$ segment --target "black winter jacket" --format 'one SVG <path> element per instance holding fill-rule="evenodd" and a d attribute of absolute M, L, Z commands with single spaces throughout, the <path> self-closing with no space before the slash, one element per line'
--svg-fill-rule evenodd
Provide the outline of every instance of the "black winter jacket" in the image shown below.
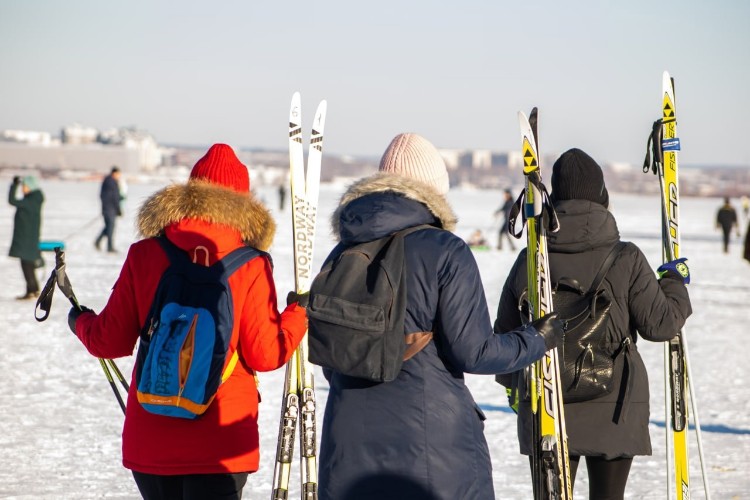
<path fill-rule="evenodd" d="M 41 261 L 41 253 L 39 249 L 41 226 L 41 216 L 44 197 L 40 190 L 31 191 L 21 198 L 17 198 L 17 192 L 19 184 L 13 183 L 10 188 L 8 202 L 17 209 L 14 218 L 13 234 L 9 252 L 9 256 L 19 258 L 26 261 Z"/>
<path fill-rule="evenodd" d="M 627 457 L 652 454 L 648 429 L 649 413 L 649 384 L 645 366 L 635 346 L 639 335 L 648 341 L 665 341 L 675 337 L 692 311 L 686 287 L 680 279 L 668 278 L 658 281 L 642 252 L 634 243 L 627 243 L 612 265 L 603 283 L 613 300 L 607 342 L 614 354 L 626 338 L 630 340 L 629 348 L 615 359 L 615 386 L 610 394 L 588 401 L 564 404 L 564 408 L 570 454 L 580 456 Z M 575 278 L 584 289 L 588 288 L 610 250 L 619 240 L 619 232 L 613 215 L 600 204 L 582 200 L 564 200 L 555 204 L 561 225 L 559 232 L 548 234 L 550 269 L 553 284 L 562 277 Z M 494 328 L 496 332 L 507 331 L 521 324 L 518 306 L 520 296 L 527 285 L 526 254 L 523 249 L 512 269 L 502 291 Z M 528 399 L 519 405 L 518 432 L 521 452 L 528 455 L 531 451 L 531 418 Z M 511 376 L 501 376 L 497 379 L 505 386 L 511 385 Z M 523 377 L 513 377 L 520 382 L 519 394 L 524 395 Z"/>
<path fill-rule="evenodd" d="M 340 236 L 343 246 L 375 239 L 407 227 L 429 224 L 449 230 L 422 229 L 406 236 L 407 298 L 405 333 L 434 331 L 433 341 L 404 364 L 398 377 L 392 382 L 375 383 L 326 371 L 330 386 L 323 423 L 320 459 L 319 498 L 323 500 L 375 499 L 446 500 L 476 499 L 485 500 L 494 498 L 489 451 L 483 432 L 484 416 L 464 383 L 464 373 L 490 373 L 514 371 L 540 358 L 544 351 L 543 339 L 534 328 L 520 329 L 505 335 L 493 335 L 482 284 L 472 253 L 464 241 L 448 231 L 455 226 L 455 217 L 445 198 L 432 189 L 425 190 L 420 183 L 392 175 L 377 174 L 350 186 L 334 216 L 334 233 Z"/>

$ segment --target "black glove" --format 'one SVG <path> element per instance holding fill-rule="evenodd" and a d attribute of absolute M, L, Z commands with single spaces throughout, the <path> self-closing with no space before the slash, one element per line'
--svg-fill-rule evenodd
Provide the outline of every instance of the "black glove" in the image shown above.
<path fill-rule="evenodd" d="M 74 334 L 76 333 L 76 321 L 80 315 L 86 312 L 92 312 L 94 311 L 85 306 L 78 306 L 81 308 L 71 307 L 68 316 L 68 323 L 69 327 Z"/>
<path fill-rule="evenodd" d="M 305 308 L 308 306 L 309 300 L 309 292 L 299 294 L 293 291 L 290 291 L 287 296 L 287 306 L 297 302 L 299 306 Z"/>
<path fill-rule="evenodd" d="M 534 327 L 544 339 L 546 348 L 548 351 L 559 346 L 561 344 L 564 337 L 564 323 L 558 317 L 558 315 L 555 311 L 531 322 L 530 326 Z"/>

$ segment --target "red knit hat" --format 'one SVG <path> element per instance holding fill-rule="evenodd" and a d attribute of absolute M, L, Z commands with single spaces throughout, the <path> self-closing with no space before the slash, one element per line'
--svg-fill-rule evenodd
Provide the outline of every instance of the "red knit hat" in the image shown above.
<path fill-rule="evenodd" d="M 248 170 L 246 166 L 240 162 L 232 148 L 225 144 L 214 144 L 208 151 L 195 165 L 190 174 L 190 179 L 201 179 L 233 190 L 242 193 L 250 193 L 250 184 Z"/>

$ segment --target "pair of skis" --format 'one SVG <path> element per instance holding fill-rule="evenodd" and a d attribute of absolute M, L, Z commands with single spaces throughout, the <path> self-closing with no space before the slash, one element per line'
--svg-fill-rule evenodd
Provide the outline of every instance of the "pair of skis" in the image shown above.
<path fill-rule="evenodd" d="M 287 500 L 288 496 L 295 437 L 298 424 L 300 435 L 301 495 L 303 500 L 317 500 L 317 452 L 316 411 L 312 365 L 308 361 L 307 334 L 286 366 L 273 485 L 272 500 Z M 327 106 L 326 101 L 321 101 L 315 115 L 310 141 L 306 170 L 302 138 L 301 103 L 300 93 L 293 94 L 290 110 L 289 125 L 290 178 L 291 185 L 295 286 L 297 293 L 308 292 L 312 279 L 313 249 L 322 155 L 323 135 Z"/>
<path fill-rule="evenodd" d="M 688 441 L 689 416 L 687 402 L 689 393 L 706 498 L 710 500 L 710 494 L 701 436 L 696 397 L 691 378 L 686 333 L 684 328 L 675 338 L 665 344 L 665 421 L 669 422 L 666 435 L 667 459 L 668 499 L 689 500 L 690 496 Z M 677 136 L 674 81 L 665 70 L 662 80 L 662 117 L 654 123 L 644 164 L 644 172 L 651 170 L 659 177 L 661 190 L 662 236 L 662 254 L 665 263 L 680 257 L 678 160 L 677 153 L 680 149 L 680 142 Z"/>
<path fill-rule="evenodd" d="M 525 372 L 534 422 L 532 428 L 532 470 L 533 492 L 535 500 L 573 499 L 560 377 L 558 349 L 552 349 L 540 360 L 528 367 Z M 537 144 L 537 108 L 533 108 L 529 117 L 522 112 L 518 114 L 522 140 L 522 152 L 524 163 L 525 188 L 517 203 L 523 202 L 523 218 L 527 227 L 527 262 L 528 296 L 530 320 L 537 319 L 553 311 L 552 297 L 547 246 L 547 231 L 554 232 L 558 230 L 559 224 L 542 179 Z M 516 225 L 513 219 L 511 227 Z"/>

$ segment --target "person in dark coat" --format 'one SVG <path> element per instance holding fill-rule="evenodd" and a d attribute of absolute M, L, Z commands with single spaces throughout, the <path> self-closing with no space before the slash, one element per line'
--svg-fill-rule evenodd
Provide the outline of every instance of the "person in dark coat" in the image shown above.
<path fill-rule="evenodd" d="M 21 267 L 26 283 L 26 293 L 16 298 L 19 300 L 29 300 L 39 296 L 39 285 L 35 270 L 43 265 L 41 254 L 39 247 L 41 227 L 41 214 L 44 197 L 34 176 L 27 176 L 22 179 L 16 175 L 11 185 L 8 200 L 11 205 L 16 207 L 11 245 L 8 256 L 20 258 Z M 20 186 L 24 196 L 19 199 L 17 191 Z"/>
<path fill-rule="evenodd" d="M 113 167 L 110 174 L 104 178 L 101 186 L 100 195 L 102 210 L 102 214 L 104 222 L 104 227 L 95 241 L 95 246 L 98 251 L 101 247 L 101 242 L 105 237 L 107 240 L 107 251 L 112 253 L 116 252 L 113 241 L 116 217 L 121 216 L 121 201 L 122 201 L 119 184 L 121 173 L 118 167 Z"/>
<path fill-rule="evenodd" d="M 659 281 L 639 248 L 627 241 L 604 279 L 603 285 L 612 299 L 606 342 L 615 358 L 615 382 L 611 392 L 596 399 L 563 405 L 573 480 L 581 456 L 586 458 L 589 481 L 589 499 L 622 498 L 633 457 L 637 455 L 650 455 L 652 451 L 648 429 L 649 417 L 649 383 L 645 367 L 636 345 L 638 334 L 645 340 L 656 342 L 667 341 L 675 337 L 692 311 L 683 276 L 670 270 Z M 553 165 L 551 199 L 559 217 L 559 232 L 548 234 L 549 266 L 553 284 L 563 277 L 575 279 L 586 291 L 610 250 L 621 240 L 615 219 L 608 210 L 609 200 L 601 169 L 593 159 L 579 149 L 571 149 L 563 154 Z M 520 253 L 503 287 L 494 328 L 496 332 L 509 331 L 520 326 L 519 300 L 527 286 L 526 249 Z M 521 453 L 531 455 L 532 421 L 528 399 L 521 397 L 518 410 L 518 434 Z M 516 381 L 519 396 L 525 394 L 523 376 L 498 376 L 499 383 L 509 387 Z"/>
<path fill-rule="evenodd" d="M 493 333 L 479 272 L 471 250 L 463 240 L 452 233 L 457 220 L 445 196 L 449 186 L 445 164 L 433 145 L 417 134 L 400 134 L 393 140 L 380 161 L 380 172 L 351 184 L 332 217 L 333 231 L 341 241 L 329 258 L 351 245 L 378 239 L 405 228 L 427 224 L 443 230 L 424 228 L 408 234 L 404 240 L 407 275 L 406 336 L 426 340 L 421 350 L 404 362 L 395 381 L 378 383 L 323 369 L 330 386 L 323 422 L 319 468 L 319 500 L 407 499 L 412 500 L 486 500 L 494 498 L 490 454 L 483 432 L 485 417 L 465 385 L 464 373 L 488 374 L 513 371 L 541 358 L 549 345 L 555 345 L 562 334 L 560 321 L 550 317 L 500 336 Z"/>
<path fill-rule="evenodd" d="M 750 261 L 750 223 L 749 221 L 745 237 L 744 245 L 743 258 L 746 260 Z"/>
<path fill-rule="evenodd" d="M 495 217 L 504 216 L 498 232 L 498 238 L 497 249 L 501 251 L 503 239 L 507 239 L 511 251 L 515 250 L 513 239 L 508 231 L 510 212 L 514 204 L 514 201 L 510 190 L 506 189 L 503 194 L 503 203 L 495 212 Z"/>
<path fill-rule="evenodd" d="M 723 245 L 723 252 L 728 254 L 729 243 L 732 229 L 736 228 L 738 238 L 739 236 L 739 224 L 737 214 L 735 208 L 731 205 L 729 197 L 725 197 L 724 202 L 717 212 L 716 221 L 716 227 L 722 229 Z"/>

